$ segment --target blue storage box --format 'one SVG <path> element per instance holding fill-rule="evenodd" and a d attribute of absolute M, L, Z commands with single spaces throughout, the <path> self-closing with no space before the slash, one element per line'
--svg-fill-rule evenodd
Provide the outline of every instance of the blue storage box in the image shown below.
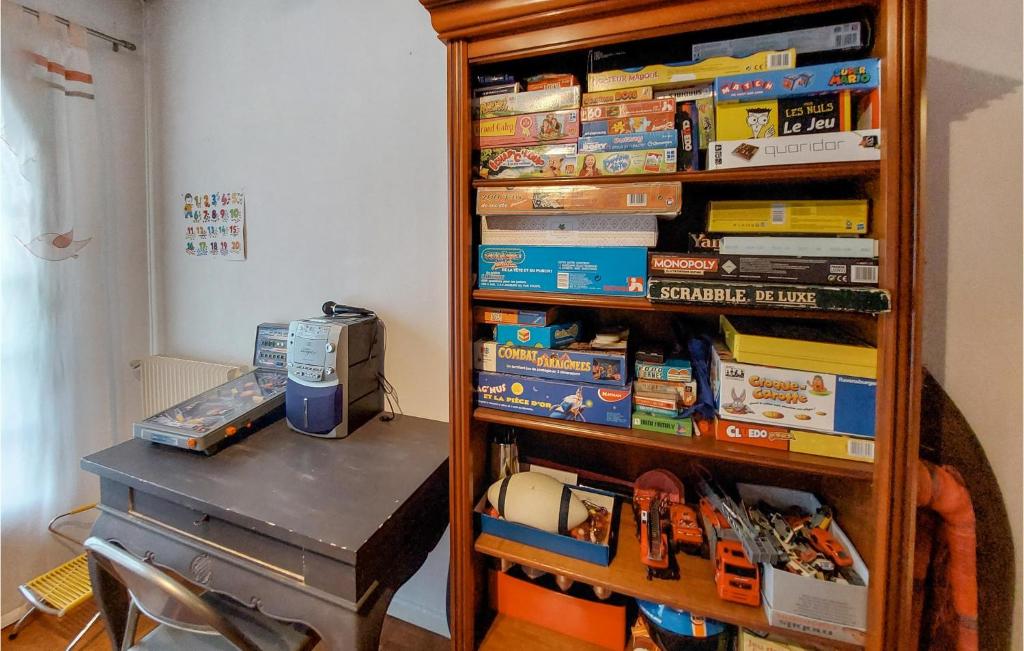
<path fill-rule="evenodd" d="M 673 130 L 604 135 L 585 136 L 578 139 L 578 150 L 580 154 L 584 153 L 674 148 L 678 147 L 678 131 Z"/>
<path fill-rule="evenodd" d="M 603 295 L 646 296 L 647 247 L 581 247 L 480 245 L 479 250 L 479 288 Z"/>
<path fill-rule="evenodd" d="M 494 331 L 495 341 L 500 345 L 509 345 L 536 348 L 561 348 L 579 340 L 581 325 L 578 321 L 568 323 L 545 326 L 533 326 L 509 324 L 500 324 L 495 326 Z"/>
<path fill-rule="evenodd" d="M 486 494 L 481 498 L 475 509 L 475 515 L 481 532 L 534 547 L 599 565 L 609 566 L 614 556 L 615 539 L 619 524 L 619 503 L 614 494 L 596 489 L 575 486 L 570 488 L 577 496 L 609 509 L 611 516 L 611 523 L 609 539 L 603 543 L 595 543 L 576 539 L 570 536 L 556 534 L 488 515 Z"/>

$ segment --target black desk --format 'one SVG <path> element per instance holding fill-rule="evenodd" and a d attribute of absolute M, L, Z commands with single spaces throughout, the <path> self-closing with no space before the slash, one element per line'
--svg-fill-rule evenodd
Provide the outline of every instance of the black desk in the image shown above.
<path fill-rule="evenodd" d="M 101 514 L 91 534 L 118 543 L 126 549 L 207 589 L 228 595 L 277 619 L 304 623 L 317 631 L 328 649 L 377 649 L 383 618 L 395 590 L 415 572 L 442 535 L 448 519 L 448 427 L 445 423 L 405 416 L 388 423 L 375 419 L 343 441 L 318 439 L 293 432 L 281 420 L 210 457 L 134 439 L 83 458 L 82 468 L 101 477 Z M 128 602 L 124 589 L 98 566 L 90 565 L 94 591 L 116 649 L 123 635 Z"/>

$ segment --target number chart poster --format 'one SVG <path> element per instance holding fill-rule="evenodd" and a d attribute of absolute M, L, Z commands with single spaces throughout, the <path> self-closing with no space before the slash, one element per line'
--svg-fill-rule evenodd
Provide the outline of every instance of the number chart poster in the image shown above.
<path fill-rule="evenodd" d="M 199 194 L 186 193 L 182 196 L 185 227 L 185 253 L 190 256 L 201 257 L 208 256 L 230 260 L 245 260 L 245 221 L 244 194 L 239 192 L 216 192 Z"/>

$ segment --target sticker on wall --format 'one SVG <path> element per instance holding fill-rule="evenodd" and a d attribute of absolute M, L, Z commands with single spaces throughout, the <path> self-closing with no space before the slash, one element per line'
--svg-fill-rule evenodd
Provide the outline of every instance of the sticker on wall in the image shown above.
<path fill-rule="evenodd" d="M 208 256 L 231 260 L 245 260 L 245 221 L 244 194 L 240 192 L 217 192 L 215 193 L 186 193 L 182 195 L 185 227 L 185 251 L 187 255 L 198 257 Z"/>

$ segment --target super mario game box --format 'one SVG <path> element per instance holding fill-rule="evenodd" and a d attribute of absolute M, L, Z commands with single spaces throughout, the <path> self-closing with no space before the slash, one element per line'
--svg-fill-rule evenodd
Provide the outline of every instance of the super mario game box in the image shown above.
<path fill-rule="evenodd" d="M 477 406 L 568 421 L 585 422 L 624 428 L 631 427 L 632 387 L 609 387 L 579 383 L 566 382 L 479 371 L 475 375 L 474 390 L 475 402 Z"/>

